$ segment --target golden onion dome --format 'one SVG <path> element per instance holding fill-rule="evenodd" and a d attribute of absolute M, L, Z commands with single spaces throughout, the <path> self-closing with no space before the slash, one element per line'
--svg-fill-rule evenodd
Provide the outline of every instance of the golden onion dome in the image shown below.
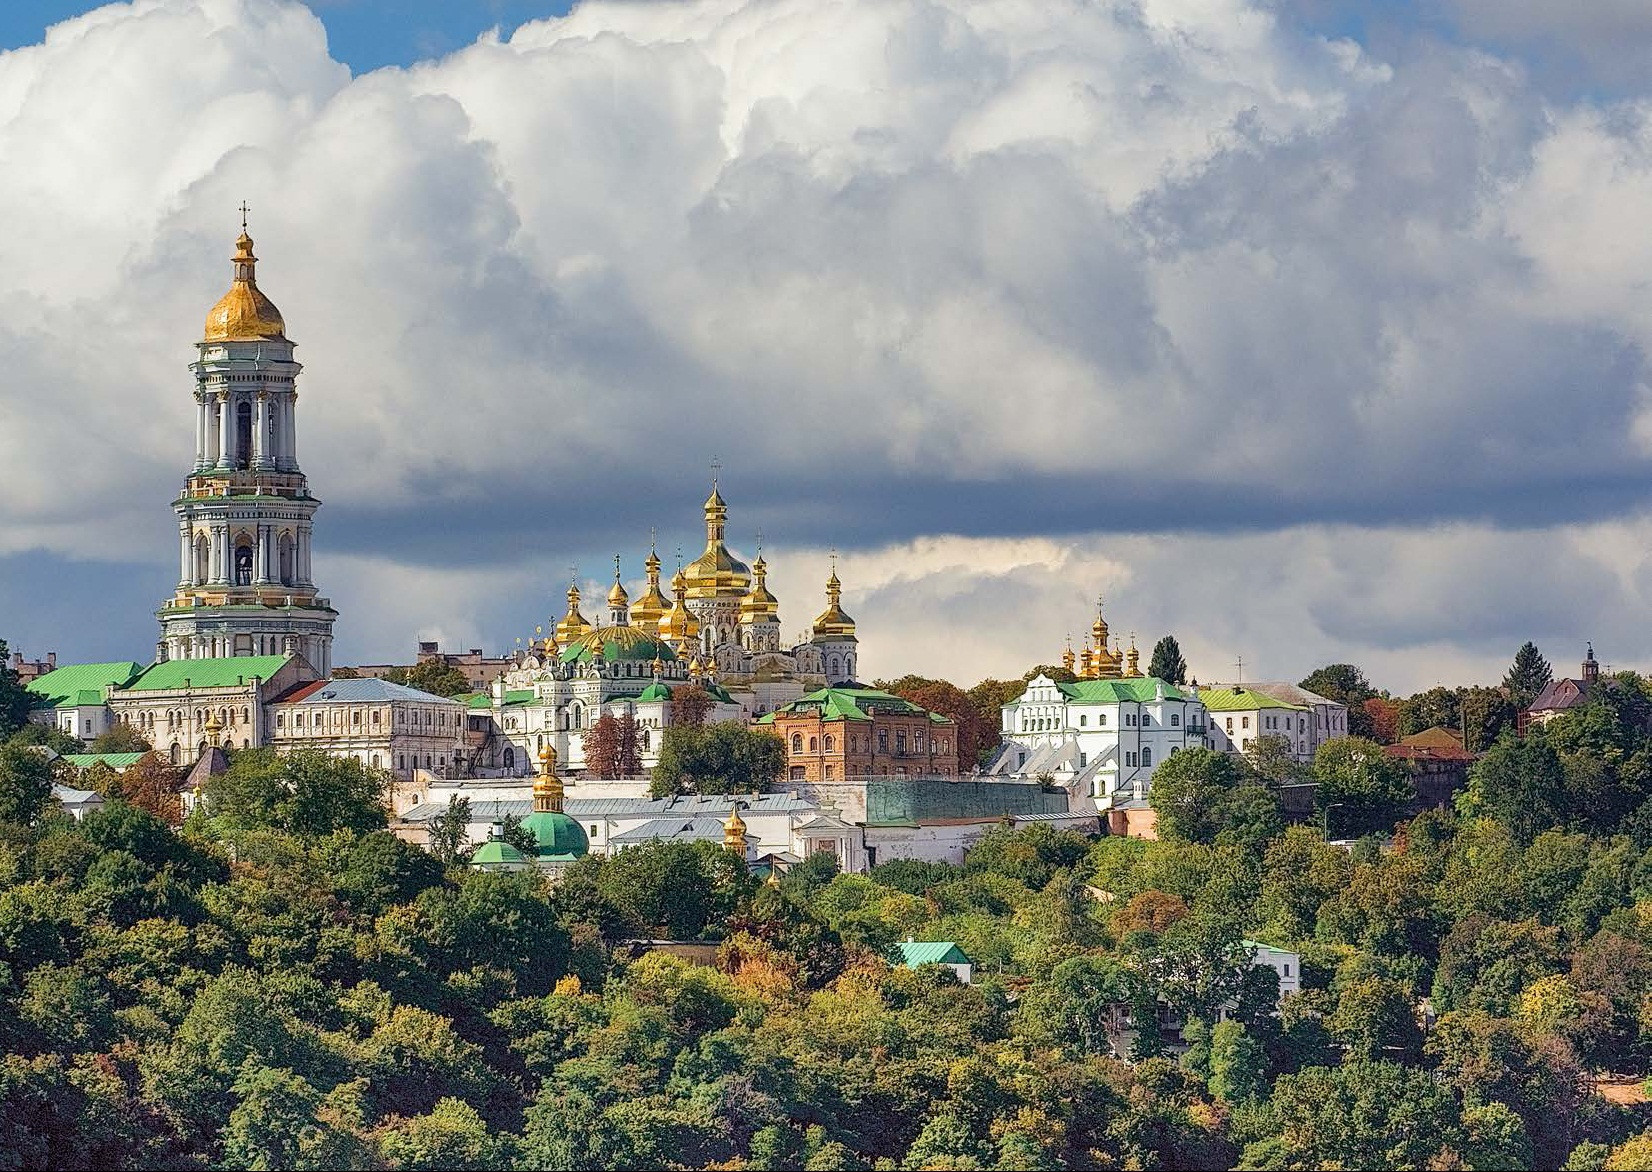
<path fill-rule="evenodd" d="M 743 597 L 740 607 L 740 618 L 743 623 L 778 622 L 778 600 L 766 587 L 766 563 L 760 554 L 752 563 L 753 584 L 749 592 Z"/>
<path fill-rule="evenodd" d="M 733 556 L 726 546 L 724 538 L 727 513 L 726 504 L 715 484 L 704 506 L 707 539 L 705 551 L 685 568 L 689 597 L 698 599 L 709 598 L 740 599 L 750 586 L 750 568 Z"/>
<path fill-rule="evenodd" d="M 277 307 L 257 288 L 255 276 L 256 259 L 251 238 L 244 229 L 236 242 L 233 285 L 207 315 L 203 338 L 204 342 L 285 340 L 284 321 Z"/>
<path fill-rule="evenodd" d="M 581 636 L 592 629 L 592 625 L 581 613 L 579 607 L 581 595 L 576 583 L 571 583 L 566 595 L 568 606 L 567 613 L 554 627 L 554 637 L 557 643 L 565 646 L 575 641 Z"/>
<path fill-rule="evenodd" d="M 675 600 L 670 608 L 659 620 L 659 632 L 661 637 L 676 646 L 684 646 L 697 640 L 700 632 L 700 622 L 686 606 L 686 577 L 683 569 L 679 569 L 673 577 L 672 583 Z"/>
<path fill-rule="evenodd" d="M 617 578 L 607 596 L 607 604 L 611 607 L 626 608 L 629 604 L 629 597 L 620 581 Z"/>
<path fill-rule="evenodd" d="M 813 635 L 818 639 L 841 639 L 854 640 L 856 636 L 856 626 L 854 620 L 844 612 L 841 606 L 841 584 L 834 569 L 827 582 L 827 608 L 816 619 L 813 625 Z"/>
<path fill-rule="evenodd" d="M 660 591 L 660 559 L 652 549 L 645 563 L 647 574 L 647 588 L 635 603 L 631 604 L 629 612 L 632 625 L 645 630 L 657 630 L 661 619 L 670 608 L 670 604 Z"/>

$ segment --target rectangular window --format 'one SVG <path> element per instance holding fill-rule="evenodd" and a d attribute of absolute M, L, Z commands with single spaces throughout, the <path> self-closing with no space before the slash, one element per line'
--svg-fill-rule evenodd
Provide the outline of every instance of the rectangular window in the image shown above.
<path fill-rule="evenodd" d="M 1250 729 L 1250 716 L 1245 716 L 1241 718 L 1241 727 L 1245 729 Z"/>
<path fill-rule="evenodd" d="M 1233 717 L 1227 717 L 1225 720 L 1225 724 L 1226 732 L 1232 733 L 1234 729 Z"/>
<path fill-rule="evenodd" d="M 1081 714 L 1079 718 L 1079 723 L 1080 727 L 1086 727 L 1088 718 L 1087 715 Z"/>
<path fill-rule="evenodd" d="M 1172 727 L 1179 727 L 1180 721 L 1180 714 L 1172 713 L 1170 719 L 1170 723 Z"/>

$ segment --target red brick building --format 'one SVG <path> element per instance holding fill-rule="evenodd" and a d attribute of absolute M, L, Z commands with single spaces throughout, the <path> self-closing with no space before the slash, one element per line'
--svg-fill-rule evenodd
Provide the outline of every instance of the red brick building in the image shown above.
<path fill-rule="evenodd" d="M 827 688 L 802 697 L 759 719 L 755 724 L 781 737 L 787 753 L 786 779 L 797 781 L 829 781 L 868 776 L 917 777 L 958 776 L 957 730 L 953 721 L 891 694 L 864 688 Z"/>

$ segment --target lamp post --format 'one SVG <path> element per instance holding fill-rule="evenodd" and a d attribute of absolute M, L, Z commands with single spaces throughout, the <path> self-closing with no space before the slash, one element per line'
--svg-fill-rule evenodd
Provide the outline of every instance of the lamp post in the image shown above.
<path fill-rule="evenodd" d="M 1338 802 L 1332 802 L 1323 807 L 1322 812 L 1322 836 L 1327 842 L 1331 841 L 1329 830 L 1329 814 L 1332 809 L 1345 806 L 1348 803 Z"/>

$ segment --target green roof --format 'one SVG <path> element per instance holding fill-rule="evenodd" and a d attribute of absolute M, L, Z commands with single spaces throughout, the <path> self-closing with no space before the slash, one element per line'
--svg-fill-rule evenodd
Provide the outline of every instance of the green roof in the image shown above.
<path fill-rule="evenodd" d="M 1230 687 L 1203 689 L 1199 690 L 1199 697 L 1208 711 L 1215 712 L 1266 709 L 1297 711 L 1306 711 L 1305 707 L 1279 700 L 1266 694 L 1237 686 Z"/>
<path fill-rule="evenodd" d="M 1160 699 L 1159 690 L 1163 688 L 1163 699 L 1184 700 L 1190 698 L 1188 694 L 1172 684 L 1153 677 L 1132 677 L 1113 679 L 1079 680 L 1068 683 L 1058 683 L 1059 690 L 1071 700 L 1078 703 L 1117 703 L 1121 702 L 1150 703 Z"/>
<path fill-rule="evenodd" d="M 636 697 L 637 702 L 642 703 L 662 701 L 668 701 L 672 698 L 671 688 L 659 681 L 654 681 Z"/>
<path fill-rule="evenodd" d="M 61 666 L 30 681 L 26 686 L 38 707 L 68 707 L 102 705 L 105 697 L 105 688 L 126 686 L 143 669 L 134 661 L 111 662 Z"/>
<path fill-rule="evenodd" d="M 517 864 L 527 862 L 522 852 L 512 845 L 500 839 L 490 839 L 474 852 L 470 861 L 471 866 L 479 866 L 493 864 Z"/>
<path fill-rule="evenodd" d="M 535 811 L 523 819 L 523 828 L 533 835 L 538 845 L 538 855 L 541 859 L 570 860 L 582 857 L 589 852 L 589 842 L 585 831 L 580 824 L 563 812 Z"/>
<path fill-rule="evenodd" d="M 155 691 L 180 689 L 185 687 L 198 688 L 234 687 L 252 678 L 266 682 L 291 660 L 291 656 L 244 656 L 240 657 L 171 660 L 154 664 L 128 685 L 128 689 L 134 691 Z"/>
<path fill-rule="evenodd" d="M 490 694 L 485 692 L 458 694 L 452 698 L 472 709 L 488 709 L 492 707 L 492 698 Z"/>
<path fill-rule="evenodd" d="M 791 714 L 817 714 L 824 720 L 869 721 L 873 711 L 910 715 L 934 716 L 919 706 L 898 696 L 874 689 L 826 688 L 804 696 L 761 718 L 759 723 L 773 723 L 773 717 Z"/>
<path fill-rule="evenodd" d="M 969 960 L 956 943 L 950 941 L 924 942 L 907 941 L 895 944 L 894 948 L 899 963 L 907 967 L 915 967 L 925 964 L 971 964 Z"/>
<path fill-rule="evenodd" d="M 95 754 L 90 753 L 80 754 L 63 754 L 60 758 L 78 769 L 87 769 L 100 762 L 117 771 L 123 770 L 141 760 L 146 754 L 142 752 L 123 752 L 121 753 Z"/>
<path fill-rule="evenodd" d="M 503 706 L 518 706 L 530 704 L 535 698 L 535 692 L 531 689 L 523 690 L 506 690 L 502 702 Z"/>

